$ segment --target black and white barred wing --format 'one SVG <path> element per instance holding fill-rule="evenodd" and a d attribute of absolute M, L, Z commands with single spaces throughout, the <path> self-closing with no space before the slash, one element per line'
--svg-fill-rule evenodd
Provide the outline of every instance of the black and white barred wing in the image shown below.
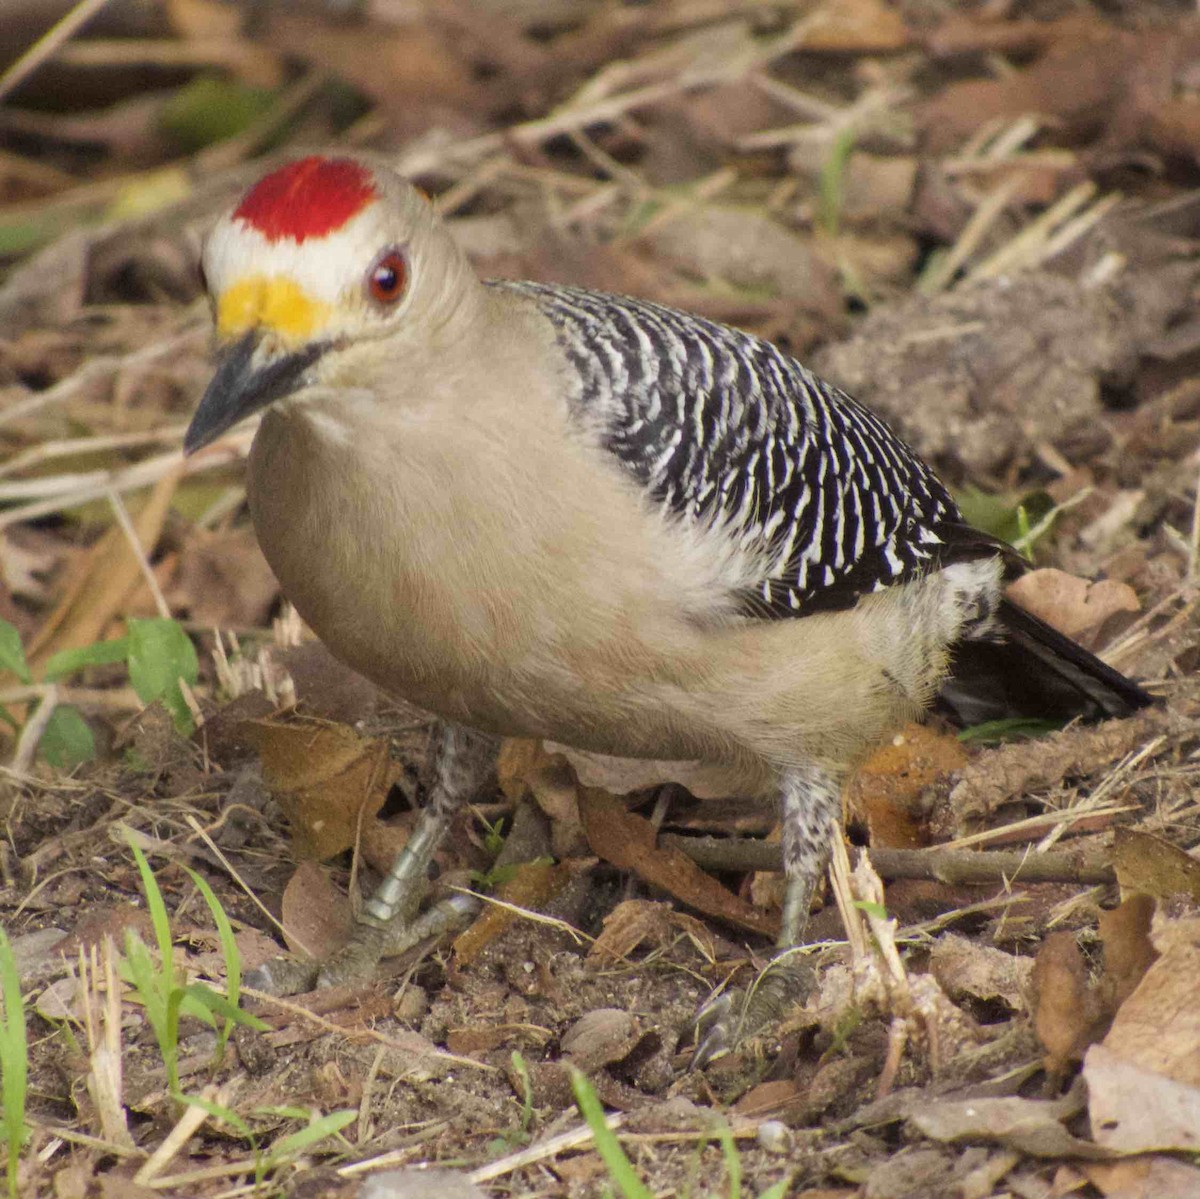
<path fill-rule="evenodd" d="M 553 323 L 562 348 L 580 380 L 571 410 L 594 430 L 624 468 L 683 521 L 721 525 L 772 564 L 745 604 L 761 615 L 784 616 L 852 606 L 862 594 L 911 578 L 944 561 L 996 553 L 996 543 L 966 527 L 945 487 L 878 418 L 765 341 L 729 328 L 654 304 L 567 287 L 501 283 L 530 297 Z"/>

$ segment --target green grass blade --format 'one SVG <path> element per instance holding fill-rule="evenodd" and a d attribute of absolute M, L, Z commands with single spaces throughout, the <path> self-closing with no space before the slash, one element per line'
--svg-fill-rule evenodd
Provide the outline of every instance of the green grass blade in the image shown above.
<path fill-rule="evenodd" d="M 173 985 L 174 977 L 173 944 L 169 918 L 164 900 L 153 871 L 144 853 L 129 834 L 127 840 L 138 867 L 161 961 L 161 967 L 165 978 Z"/>
<path fill-rule="evenodd" d="M 730 1199 L 741 1199 L 742 1179 L 742 1165 L 739 1152 L 730 1128 L 722 1122 L 715 1128 L 715 1134 L 721 1146 L 730 1183 Z"/>
<path fill-rule="evenodd" d="M 602 1106 L 586 1075 L 575 1067 L 570 1067 L 570 1080 L 577 1106 L 593 1134 L 598 1152 L 614 1182 L 626 1199 L 653 1199 L 652 1193 L 639 1179 L 633 1166 L 622 1148 L 614 1131 L 608 1127 Z"/>
<path fill-rule="evenodd" d="M 3 1012 L 0 1018 L 0 1097 L 3 1101 L 3 1122 L 7 1151 L 7 1187 L 11 1199 L 17 1198 L 19 1156 L 25 1139 L 25 1118 L 28 1072 L 28 1046 L 19 972 L 11 945 L 5 932 L 0 928 L 0 994 L 3 998 Z"/>
<path fill-rule="evenodd" d="M 315 1119 L 303 1128 L 274 1142 L 265 1155 L 263 1163 L 264 1172 L 273 1169 L 310 1148 L 326 1138 L 334 1135 L 357 1119 L 357 1111 L 342 1110 Z"/>

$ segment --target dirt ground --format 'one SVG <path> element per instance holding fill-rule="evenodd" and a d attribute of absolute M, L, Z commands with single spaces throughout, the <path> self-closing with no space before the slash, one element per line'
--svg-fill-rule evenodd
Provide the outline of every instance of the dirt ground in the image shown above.
<path fill-rule="evenodd" d="M 13 0 L 0 26 L 0 613 L 1 915 L 19 975 L 29 1070 L 15 1194 L 72 1199 L 166 1196 L 787 1195 L 815 1199 L 1172 1199 L 1200 1195 L 1199 919 L 1200 631 L 1200 24 L 1190 3 L 1107 0 L 438 0 L 237 4 L 214 0 Z M 329 145 L 384 151 L 434 199 L 482 275 L 570 282 L 659 300 L 766 335 L 886 417 L 950 484 L 970 519 L 1031 555 L 1019 601 L 1147 687 L 1160 704 L 1106 724 L 959 729 L 939 712 L 880 749 L 845 795 L 847 845 L 787 980 L 754 981 L 768 960 L 781 899 L 773 813 L 733 796 L 713 772 L 611 762 L 525 742 L 506 743 L 495 787 L 461 818 L 438 858 L 431 906 L 476 886 L 484 909 L 390 960 L 371 984 L 274 997 L 237 981 L 282 951 L 323 956 L 344 940 L 359 902 L 407 836 L 426 793 L 427 720 L 334 662 L 291 613 L 253 539 L 242 477 L 251 427 L 184 461 L 179 440 L 212 370 L 211 322 L 196 263 L 204 230 L 272 162 Z M 175 980 L 227 995 L 263 1022 L 219 1038 L 195 994 L 178 1021 L 176 1086 L 131 965 L 130 934 L 156 945 L 152 908 L 131 845 L 150 862 L 169 917 Z M 776 1018 L 702 1070 L 692 1068 L 692 1017 L 715 990 L 746 991 Z M 134 664 L 93 650 L 169 617 L 182 629 L 162 701 L 149 703 Z M 584 1077 L 643 1187 L 622 1180 L 573 1087 Z M 37 40 L 69 9 L 87 20 L 57 43 Z M 197 875 L 229 920 L 224 938 Z M 2 1102 L 14 1111 L 12 1048 Z"/>

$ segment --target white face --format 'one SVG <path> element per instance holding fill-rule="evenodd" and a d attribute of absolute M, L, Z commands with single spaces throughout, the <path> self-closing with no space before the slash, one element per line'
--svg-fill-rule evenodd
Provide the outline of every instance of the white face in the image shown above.
<path fill-rule="evenodd" d="M 348 159 L 311 158 L 290 164 L 267 176 L 212 231 L 203 250 L 203 266 L 219 336 L 230 341 L 252 332 L 283 349 L 296 349 L 317 341 L 327 344 L 385 333 L 402 316 L 410 301 L 414 246 L 422 214 L 407 184 Z"/>

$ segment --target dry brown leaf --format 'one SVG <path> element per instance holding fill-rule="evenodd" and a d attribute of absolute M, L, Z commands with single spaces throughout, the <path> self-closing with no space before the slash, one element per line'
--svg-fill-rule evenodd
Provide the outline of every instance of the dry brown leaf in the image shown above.
<path fill-rule="evenodd" d="M 1200 992 L 1200 919 L 1171 921 L 1156 932 L 1155 943 L 1162 955 L 1152 964 L 1139 985 L 1117 1013 L 1103 1044 L 1128 1060 L 1190 1086 L 1200 1087 L 1200 1006 L 1195 999 Z"/>
<path fill-rule="evenodd" d="M 1073 933 L 1059 931 L 1046 938 L 1037 956 L 1033 970 L 1033 982 L 1036 999 L 1034 1022 L 1036 1033 L 1045 1051 L 1045 1068 L 1052 1077 L 1061 1076 L 1070 1063 L 1081 1058 L 1088 1045 L 1100 1035 L 1103 1018 L 1098 997 L 1089 982 L 1086 967 Z"/>
<path fill-rule="evenodd" d="M 935 941 L 930 957 L 930 971 L 945 991 L 957 1002 L 968 996 L 988 1003 L 999 999 L 1013 1012 L 1024 1011 L 1034 965 L 1031 959 L 1010 954 L 992 946 L 977 944 L 967 938 L 951 932 L 943 932 Z"/>
<path fill-rule="evenodd" d="M 712 934 L 703 923 L 686 913 L 680 912 L 668 904 L 645 900 L 628 900 L 621 903 L 604 919 L 602 932 L 588 951 L 588 960 L 597 959 L 605 963 L 626 960 L 635 949 L 648 942 L 655 947 L 666 945 L 682 934 L 690 938 L 711 961 L 716 957 Z"/>
<path fill-rule="evenodd" d="M 1074 1157 L 1102 1159 L 1113 1155 L 1108 1150 L 1071 1135 L 1062 1121 L 1074 1115 L 1077 1105 L 1073 1098 L 1045 1101 L 1011 1097 L 943 1101 L 930 1103 L 923 1099 L 915 1103 L 907 1118 L 926 1135 L 940 1142 L 994 1141 L 1038 1158 Z"/>
<path fill-rule="evenodd" d="M 414 824 L 419 817 L 419 812 L 411 812 L 385 821 L 372 817 L 363 821 L 359 850 L 364 860 L 381 875 L 389 871 L 411 835 Z M 442 855 L 440 850 L 437 856 L 440 866 Z"/>
<path fill-rule="evenodd" d="M 819 8 L 819 16 L 805 36 L 803 46 L 806 51 L 823 51 L 835 53 L 873 53 L 901 49 L 909 43 L 909 34 L 901 12 L 880 0 L 826 0 Z"/>
<path fill-rule="evenodd" d="M 394 707 L 398 701 L 388 699 L 382 690 L 363 676 L 335 658 L 321 642 L 312 639 L 299 645 L 273 650 L 271 660 L 291 678 L 294 685 L 297 703 L 306 714 L 343 724 L 351 725 L 374 715 L 384 701 Z"/>
<path fill-rule="evenodd" d="M 1123 894 L 1140 893 L 1162 900 L 1185 896 L 1200 904 L 1200 862 L 1167 840 L 1137 829 L 1120 828 L 1115 831 L 1113 840 L 1112 863 Z"/>
<path fill-rule="evenodd" d="M 267 622 L 271 607 L 279 594 L 279 586 L 259 548 L 252 529 L 245 527 L 215 531 L 194 528 L 185 536 L 175 575 L 172 602 L 189 609 L 192 620 L 207 627 L 230 628 L 261 626 Z"/>
<path fill-rule="evenodd" d="M 1135 592 L 1128 584 L 1111 580 L 1092 582 L 1053 568 L 1044 568 L 1028 572 L 1009 585 L 1006 594 L 1009 599 L 1061 632 L 1077 640 L 1086 640 L 1088 634 L 1094 634 L 1112 617 L 1120 612 L 1135 613 L 1140 611 L 1140 603 Z"/>
<path fill-rule="evenodd" d="M 591 1010 L 578 1019 L 562 1036 L 560 1046 L 563 1054 L 572 1060 L 577 1067 L 587 1073 L 626 1057 L 641 1038 L 641 1030 L 635 1015 L 622 1009 L 602 1008 Z"/>
<path fill-rule="evenodd" d="M 930 149 L 939 152 L 990 122 L 1004 123 L 1034 112 L 1054 123 L 1068 141 L 1098 141 L 1111 153 L 1155 151 L 1170 156 L 1195 157 L 1200 150 L 1200 109 L 1193 94 L 1180 94 L 1178 82 L 1196 56 L 1200 30 L 1195 21 L 1178 21 L 1169 28 L 1126 29 L 1100 19 L 1090 9 L 1044 25 L 1038 37 L 1027 42 L 1041 50 L 1031 66 L 996 79 L 972 79 L 951 84 L 919 108 L 918 121 Z M 1019 40 L 1027 26 L 1014 31 Z"/>
<path fill-rule="evenodd" d="M 393 781 L 398 777 L 399 767 L 391 761 L 388 740 L 364 738 L 346 726 L 297 717 L 287 721 L 247 721 L 244 729 L 245 737 L 257 749 L 262 762 L 264 782 L 289 819 L 298 855 L 325 859 L 355 845 L 361 824 L 381 809 Z"/>
<path fill-rule="evenodd" d="M 547 752 L 542 742 L 525 739 L 508 739 L 502 745 L 497 768 L 501 789 L 514 803 L 528 793 L 550 820 L 551 845 L 554 856 L 558 858 L 577 856 L 586 851 L 578 803 L 579 784 L 571 766 L 563 755 Z"/>
<path fill-rule="evenodd" d="M 633 871 L 645 882 L 660 887 L 683 902 L 705 913 L 758 933 L 774 936 L 779 932 L 777 919 L 762 913 L 707 875 L 680 851 L 658 848 L 655 843 L 656 832 L 648 820 L 628 811 L 613 797 L 598 789 L 582 788 L 581 793 L 581 811 L 585 832 L 593 852 L 616 867 Z"/>
<path fill-rule="evenodd" d="M 353 916 L 349 898 L 333 885 L 327 873 L 314 862 L 301 862 L 285 887 L 282 899 L 282 920 L 284 936 L 289 950 L 322 960 L 346 944 L 353 926 Z"/>
<path fill-rule="evenodd" d="M 1084 1174 L 1106 1199 L 1191 1199 L 1200 1194 L 1200 1169 L 1193 1165 L 1165 1156 L 1149 1156 L 1108 1163 L 1087 1163 L 1081 1167 Z"/>
<path fill-rule="evenodd" d="M 1159 1072 L 1140 1066 L 1100 1043 L 1088 1048 L 1083 1072 L 1088 1088 L 1092 1134 L 1097 1143 L 1111 1149 L 1128 1152 L 1165 1151 L 1197 1152 L 1200 1148 L 1200 1087 L 1176 1081 Z M 1163 1036 L 1170 1037 L 1170 1029 L 1163 1029 Z"/>
<path fill-rule="evenodd" d="M 603 790 L 615 795 L 624 795 L 668 784 L 683 785 L 696 799 L 722 799 L 733 796 L 752 797 L 761 794 L 762 781 L 744 767 L 713 763 L 622 758 L 576 750 L 558 743 L 545 742 L 547 753 L 562 754 L 571 765 L 581 785 Z"/>
<path fill-rule="evenodd" d="M 272 11 L 268 29 L 261 32 L 276 51 L 305 60 L 361 89 L 387 111 L 390 128 L 398 134 L 426 132 L 438 113 L 454 109 L 469 110 L 480 107 L 485 95 L 449 39 L 428 21 L 414 21 L 396 29 L 367 21 L 336 24 L 285 5 Z"/>
<path fill-rule="evenodd" d="M 528 774 L 542 764 L 548 756 L 540 740 L 529 738 L 506 738 L 502 742 L 496 765 L 497 780 L 503 794 L 515 804 L 526 795 L 527 787 L 526 779 Z"/>
<path fill-rule="evenodd" d="M 762 1120 L 771 1117 L 778 1117 L 801 1105 L 805 1098 L 793 1079 L 777 1079 L 759 1083 L 741 1096 L 733 1106 L 732 1111 L 738 1115 Z"/>
<path fill-rule="evenodd" d="M 545 862 L 527 862 L 517 867 L 514 876 L 499 887 L 495 897 L 506 904 L 535 911 L 541 910 L 570 880 L 573 874 L 569 867 Z M 486 904 L 482 914 L 452 943 L 459 965 L 467 965 L 521 917 L 520 913 L 499 904 Z"/>
<path fill-rule="evenodd" d="M 1159 955 L 1151 941 L 1150 934 L 1155 907 L 1154 900 L 1146 895 L 1130 895 L 1117 909 L 1101 912 L 1099 919 L 1099 932 L 1105 949 L 1105 980 L 1110 989 L 1110 1009 L 1116 1011 L 1134 991 Z"/>

